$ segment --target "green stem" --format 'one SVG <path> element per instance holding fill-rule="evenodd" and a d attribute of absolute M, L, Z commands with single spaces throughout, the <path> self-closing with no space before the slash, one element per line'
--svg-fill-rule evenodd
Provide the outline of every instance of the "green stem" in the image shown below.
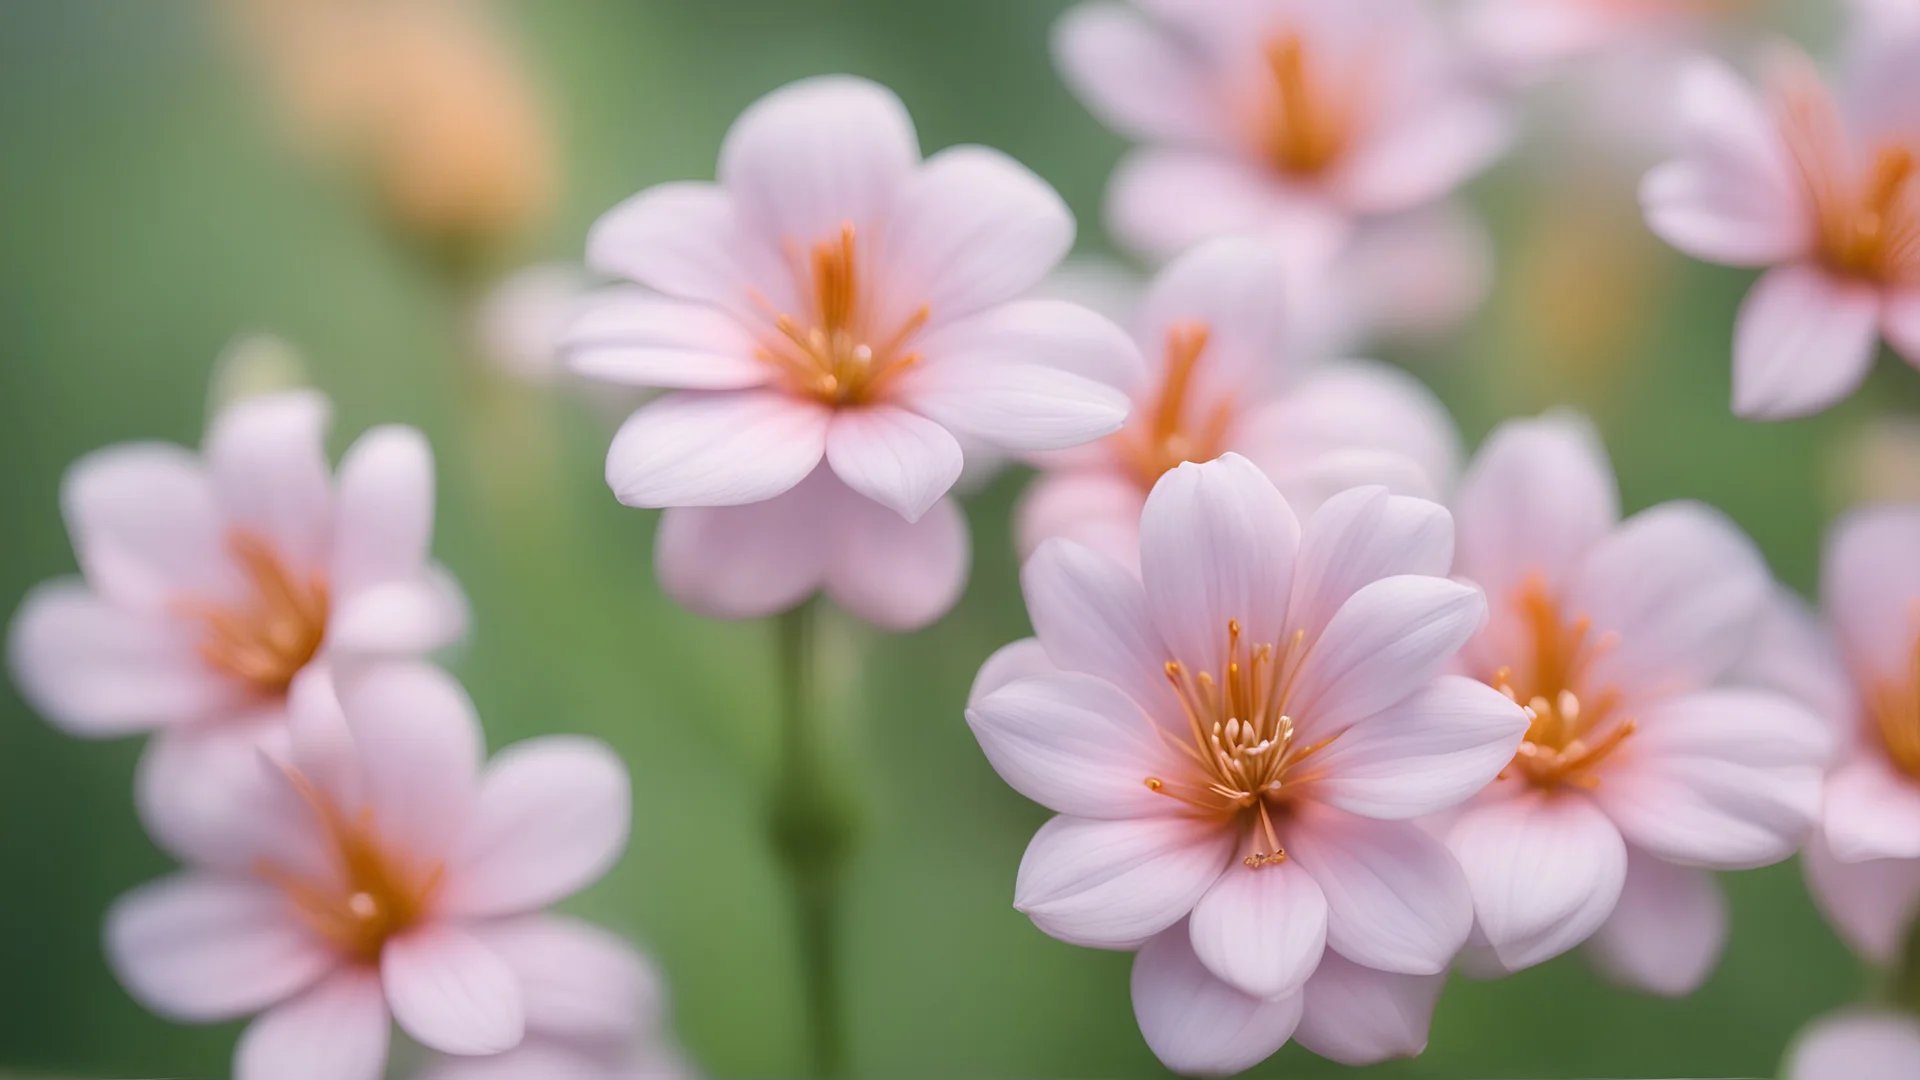
<path fill-rule="evenodd" d="M 838 965 L 841 903 L 846 865 L 855 841 L 855 820 L 843 786 L 835 783 L 817 718 L 814 696 L 816 626 L 813 602 L 782 615 L 778 623 L 782 702 L 779 770 L 770 809 L 770 839 L 788 877 L 791 890 L 808 1029 L 810 1076 L 826 1080 L 846 1076 L 846 1044 Z"/>

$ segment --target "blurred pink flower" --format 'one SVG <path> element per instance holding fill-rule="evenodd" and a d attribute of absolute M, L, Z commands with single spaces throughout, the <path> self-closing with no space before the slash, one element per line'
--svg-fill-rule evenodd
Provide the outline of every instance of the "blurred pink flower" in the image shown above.
<path fill-rule="evenodd" d="M 1662 41 L 1683 40 L 1700 36 L 1705 25 L 1741 0 L 1467 0 L 1461 14 L 1464 34 L 1471 45 L 1499 76 L 1526 82 L 1543 76 L 1560 66 L 1605 50 Z"/>
<path fill-rule="evenodd" d="M 1819 1019 L 1800 1032 L 1789 1050 L 1782 1076 L 1784 1080 L 1907 1080 L 1920 1075 L 1920 1017 L 1890 1009 L 1846 1009 Z"/>
<path fill-rule="evenodd" d="M 1055 30 L 1056 61 L 1070 87 L 1107 125 L 1148 145 L 1120 165 L 1108 194 L 1108 223 L 1122 242 L 1156 258 L 1170 256 L 1210 235 L 1276 229 L 1292 243 L 1336 252 L 1344 243 L 1346 226 L 1355 219 L 1410 210 L 1436 201 L 1491 162 L 1508 142 L 1511 127 L 1503 110 L 1472 88 L 1443 28 L 1425 0 L 1236 0 L 1226 3 L 1138 0 L 1136 7 L 1100 0 L 1071 10 Z"/>
<path fill-rule="evenodd" d="M 1486 589 L 1492 618 L 1462 653 L 1468 673 L 1527 705 L 1532 723 L 1511 765 L 1446 830 L 1473 891 L 1477 921 L 1468 970 L 1485 975 L 1530 967 L 1588 940 L 1601 970 L 1627 985 L 1671 996 L 1689 993 L 1711 972 L 1726 936 L 1726 905 L 1709 871 L 1763 866 L 1791 856 L 1818 814 L 1820 776 L 1832 743 L 1826 725 L 1787 695 L 1732 684 L 1770 597 L 1771 578 L 1756 548 L 1727 518 L 1702 504 L 1672 501 L 1620 522 L 1615 477 L 1593 430 L 1579 417 L 1552 415 L 1496 429 L 1470 467 L 1456 502 L 1460 573 Z"/>
<path fill-rule="evenodd" d="M 496 1054 L 517 1045 L 528 1022 L 591 1027 L 636 1001 L 632 973 L 594 931 L 536 913 L 599 878 L 625 848 L 629 818 L 628 779 L 618 756 L 598 741 L 560 736 L 530 740 L 504 751 L 482 772 L 482 735 L 470 701 L 449 675 L 418 661 L 373 661 L 336 675 L 310 670 L 297 681 L 286 738 L 258 759 L 207 781 L 230 788 L 230 814 L 206 817 L 173 844 L 190 869 L 124 896 L 107 916 L 106 942 L 113 968 L 133 996 L 160 1015 L 182 1022 L 216 1022 L 261 1012 L 238 1042 L 236 1080 L 373 1080 L 384 1073 L 391 1017 L 422 1045 L 450 1054 Z M 542 981 L 563 961 L 570 978 L 595 980 L 595 993 L 569 995 Z"/>
<path fill-rule="evenodd" d="M 395 426 L 373 429 L 349 448 L 334 479 L 323 446 L 331 408 L 324 397 L 309 390 L 248 397 L 222 410 L 211 423 L 201 454 L 161 442 L 124 444 L 94 452 L 72 465 L 63 481 L 62 506 L 84 580 L 51 581 L 32 591 L 14 618 L 8 647 L 15 680 L 31 703 L 60 729 L 90 738 L 158 730 L 141 763 L 138 800 L 148 826 L 164 844 L 176 823 L 152 812 L 170 787 L 196 788 L 227 760 L 251 761 L 253 740 L 283 724 L 288 688 L 299 673 L 339 655 L 418 655 L 456 640 L 466 630 L 466 603 L 449 574 L 429 560 L 435 489 L 431 451 L 417 430 Z"/>
<path fill-rule="evenodd" d="M 1920 366 L 1920 106 L 1920 34 L 1884 33 L 1854 54 L 1838 101 L 1805 56 L 1784 46 L 1773 55 L 1767 102 L 1716 61 L 1698 58 L 1682 79 L 1679 103 L 1687 141 L 1681 156 L 1648 174 L 1641 192 L 1649 225 L 1665 240 L 1698 259 L 1735 266 L 1769 267 L 1742 306 L 1734 334 L 1733 409 L 1746 419 L 1786 419 L 1821 411 L 1852 393 L 1867 375 L 1882 336 L 1909 362 Z"/>
<path fill-rule="evenodd" d="M 1117 373 L 1134 404 L 1128 427 L 1100 442 L 1038 458 L 1044 471 L 1021 502 L 1018 521 L 1020 545 L 1027 554 L 1055 535 L 1073 539 L 1130 566 L 1136 564 L 1141 512 L 1148 493 L 1167 471 L 1186 461 L 1205 462 L 1233 450 L 1259 464 L 1298 513 L 1308 514 L 1332 494 L 1362 484 L 1383 484 L 1403 494 L 1441 498 L 1457 467 L 1458 439 L 1446 410 L 1418 380 L 1390 367 L 1359 362 L 1313 365 L 1290 352 L 1290 306 L 1282 304 L 1276 282 L 1288 273 L 1286 258 L 1272 245 L 1242 238 L 1210 241 L 1176 260 L 1160 274 L 1138 307 L 1137 343 L 1152 361 L 1150 374 L 1133 367 Z"/>
<path fill-rule="evenodd" d="M 1135 1010 L 1147 1042 L 1172 1069 L 1202 1073 L 1236 1072 L 1266 1057 L 1296 1034 L 1310 1049 L 1348 1063 L 1418 1053 L 1443 973 L 1471 929 L 1471 901 L 1458 868 L 1440 844 L 1409 819 L 1460 803 L 1509 762 L 1527 721 L 1521 708 L 1486 685 L 1438 674 L 1486 617 L 1479 592 L 1445 578 L 1452 559 L 1452 526 L 1444 507 L 1367 487 L 1331 498 L 1302 530 L 1284 499 L 1251 462 L 1231 453 L 1209 464 L 1181 464 L 1158 481 L 1141 514 L 1140 574 L 1071 541 L 1049 540 L 1026 565 L 1023 582 L 1038 640 L 1010 645 L 983 668 L 967 718 L 991 764 L 1014 789 L 1058 813 L 1033 839 L 1020 866 L 1014 903 L 1050 936 L 1088 947 L 1141 950 L 1134 969 Z"/>

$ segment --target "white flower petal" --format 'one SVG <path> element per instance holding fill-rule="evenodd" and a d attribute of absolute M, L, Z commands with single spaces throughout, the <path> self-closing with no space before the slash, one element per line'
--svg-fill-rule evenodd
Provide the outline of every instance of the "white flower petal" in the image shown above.
<path fill-rule="evenodd" d="M 1381 972 L 1356 963 L 1330 951 L 1303 991 L 1304 1012 L 1294 1038 L 1318 1056 L 1350 1066 L 1365 1066 L 1396 1058 L 1416 1057 L 1426 1048 L 1434 1007 L 1446 981 L 1446 974 L 1410 975 Z"/>
<path fill-rule="evenodd" d="M 1910 671 L 1920 633 L 1920 523 L 1920 506 L 1885 505 L 1857 508 L 1843 516 L 1831 531 L 1823 560 L 1821 590 L 1826 611 L 1845 657 L 1875 679 L 1905 678 Z"/>
<path fill-rule="evenodd" d="M 377 1080 L 385 1074 L 390 1038 L 390 1023 L 384 994 L 376 973 L 352 966 L 338 971 L 304 994 L 265 1013 L 247 1027 L 235 1049 L 234 1080 Z"/>
<path fill-rule="evenodd" d="M 1920 859 L 1881 859 L 1850 863 L 1838 861 L 1820 833 L 1811 836 L 1803 853 L 1803 865 L 1810 892 L 1826 918 L 1846 944 L 1867 961 L 1887 967 L 1895 963 L 1906 941 L 1908 931 L 1920 914 Z"/>
<path fill-rule="evenodd" d="M 788 610 L 822 587 L 844 529 L 837 513 L 846 497 L 844 486 L 823 461 L 814 473 L 786 492 L 762 501 L 739 506 L 669 508 L 662 516 L 655 542 L 656 571 L 662 587 L 678 602 L 699 614 L 722 619 L 760 618 Z"/>
<path fill-rule="evenodd" d="M 962 449 L 951 433 L 931 420 L 895 406 L 877 405 L 859 409 L 841 409 L 834 413 L 827 432 L 825 457 L 837 476 L 858 494 L 887 506 L 910 522 L 917 521 L 949 490 L 960 475 L 964 461 Z"/>
<path fill-rule="evenodd" d="M 314 983 L 337 964 L 336 955 L 298 920 L 283 894 L 263 882 L 183 872 L 150 884 L 119 899 L 106 917 L 106 948 L 115 973 L 131 994 L 150 1010 L 175 1021 L 201 1023 L 232 1019 L 282 1001 Z"/>
<path fill-rule="evenodd" d="M 1059 299 L 1025 299 L 997 305 L 981 313 L 932 329 L 916 342 L 927 369 L 952 368 L 955 384 L 965 383 L 964 374 L 978 368 L 1000 371 L 1000 365 L 1027 364 L 1053 368 L 1129 393 L 1145 384 L 1146 364 L 1132 338 L 1111 319 L 1084 306 Z M 902 384 L 908 394 L 916 384 L 917 373 L 909 372 Z"/>
<path fill-rule="evenodd" d="M 1846 863 L 1880 859 L 1908 859 L 1920 857 L 1920 785 L 1877 755 L 1866 755 L 1835 770 L 1827 777 L 1824 791 L 1823 826 L 1825 841 L 1835 856 Z"/>
<path fill-rule="evenodd" d="M 377 584 L 416 579 L 428 565 L 434 520 L 435 482 L 432 451 L 423 435 L 411 427 L 390 425 L 369 430 L 351 445 L 340 465 L 337 521 L 329 586 L 337 598 Z"/>
<path fill-rule="evenodd" d="M 563 916 L 540 915 L 483 924 L 475 929 L 476 936 L 514 971 L 520 984 L 528 1031 L 549 1038 L 573 1041 L 619 1042 L 652 1032 L 660 1019 L 663 991 L 658 972 L 619 936 L 584 921 Z"/>
<path fill-rule="evenodd" d="M 1513 138 L 1514 126 L 1505 109 L 1491 101 L 1460 94 L 1441 93 L 1436 100 L 1423 101 L 1386 129 L 1372 135 L 1350 158 L 1333 181 L 1347 205 L 1361 212 L 1377 214 L 1404 211 L 1434 202 L 1497 159 Z"/>
<path fill-rule="evenodd" d="M 211 477 L 194 455 L 172 444 L 122 444 L 92 452 L 73 463 L 62 480 L 61 506 L 80 566 L 92 588 L 115 604 L 142 611 L 160 612 L 186 595 L 203 601 L 235 597 L 241 584 L 228 560 L 226 526 Z"/>
<path fill-rule="evenodd" d="M 1130 949 L 1184 918 L 1226 868 L 1235 843 L 1232 831 L 1213 822 L 1168 816 L 1126 820 L 1096 820 L 1059 816 L 1042 827 L 1024 853 L 1016 884 L 1015 907 L 1028 915 L 1041 930 L 1063 941 L 1090 948 Z"/>
<path fill-rule="evenodd" d="M 205 438 L 204 455 L 223 511 L 233 525 L 246 528 L 271 542 L 277 553 L 296 567 L 320 566 L 328 553 L 332 520 L 332 478 L 324 443 L 332 409 L 324 396 L 314 391 L 297 390 L 246 398 L 224 409 L 213 421 Z"/>
<path fill-rule="evenodd" d="M 1504 423 L 1487 438 L 1470 467 L 1455 502 L 1458 571 L 1483 587 L 1496 611 L 1509 604 L 1514 591 L 1536 572 L 1549 587 L 1563 584 L 1590 547 L 1609 532 L 1619 519 L 1619 498 L 1611 465 L 1592 425 L 1579 415 L 1564 412 Z"/>
<path fill-rule="evenodd" d="M 1784 1080 L 1905 1080 L 1920 1072 L 1920 1023 L 1908 1013 L 1863 1009 L 1834 1013 L 1813 1023 L 1798 1036 L 1789 1051 L 1783 1073 Z"/>
<path fill-rule="evenodd" d="M 825 585 L 828 596 L 851 613 L 885 629 L 902 632 L 920 629 L 945 615 L 961 597 L 970 569 L 971 539 L 960 504 L 951 497 L 941 499 L 918 521 L 908 522 L 895 511 L 844 489 L 835 507 L 840 527 L 837 543 L 828 556 Z"/>
<path fill-rule="evenodd" d="M 1453 560 L 1453 518 L 1443 506 L 1425 500 L 1390 495 L 1385 488 L 1354 488 L 1330 499 L 1305 522 L 1286 627 L 1305 632 L 1308 640 L 1317 640 L 1342 605 L 1361 588 L 1383 578 L 1401 575 L 1448 576 Z"/>
<path fill-rule="evenodd" d="M 753 317 L 757 311 L 750 299 L 757 290 L 778 310 L 794 310 L 796 297 L 789 272 L 784 271 L 774 244 L 746 232 L 733 198 L 716 184 L 680 182 L 657 185 L 620 203 L 594 223 L 587 237 L 587 263 L 598 272 L 628 278 L 669 296 L 718 305 L 741 317 Z"/>
<path fill-rule="evenodd" d="M 1022 678 L 986 696 L 967 710 L 967 720 L 990 763 L 1008 784 L 1025 796 L 1057 812 L 1088 818 L 1122 819 L 1181 812 L 1184 804 L 1148 789 L 1146 779 L 1192 768 L 1190 764 L 1174 757 L 1140 706 L 1109 682 L 1070 671 Z"/>
<path fill-rule="evenodd" d="M 1677 999 L 1693 993 L 1710 975 L 1725 948 L 1728 932 L 1727 898 L 1709 871 L 1665 862 L 1629 845 L 1626 883 L 1613 913 L 1587 943 L 1587 950 L 1596 967 L 1611 980 L 1629 988 Z"/>
<path fill-rule="evenodd" d="M 1180 705 L 1167 684 L 1164 667 L 1171 655 L 1148 611 L 1146 593 L 1138 578 L 1122 565 L 1070 541 L 1056 540 L 1042 544 L 1023 569 L 1022 582 L 1029 616 L 1047 653 L 1061 669 L 1086 672 L 1119 686 L 1156 717 L 1179 716 Z"/>
<path fill-rule="evenodd" d="M 1413 823 L 1373 821 L 1326 807 L 1313 807 L 1285 826 L 1281 839 L 1288 855 L 1313 875 L 1328 903 L 1328 947 L 1349 959 L 1376 969 L 1411 974 L 1442 973 L 1464 944 L 1473 924 L 1473 909 L 1466 882 L 1444 846 Z"/>
<path fill-rule="evenodd" d="M 1530 724 L 1526 713 L 1514 701 L 1484 683 L 1458 676 L 1442 676 L 1398 703 L 1352 726 L 1308 762 L 1312 797 L 1351 812 L 1378 819 L 1411 819 L 1459 805 L 1488 785 L 1509 765 Z"/>
<path fill-rule="evenodd" d="M 1213 975 L 1243 993 L 1265 1000 L 1298 992 L 1322 961 L 1327 939 L 1328 903 L 1313 875 L 1292 860 L 1256 868 L 1230 865 L 1194 908 L 1189 925 L 1192 949 Z"/>
<path fill-rule="evenodd" d="M 1145 1041 L 1165 1066 L 1186 1076 L 1229 1076 L 1265 1060 L 1287 1042 L 1300 1022 L 1302 1002 L 1299 992 L 1268 1001 L 1244 994 L 1213 976 L 1194 954 L 1185 925 L 1177 925 L 1149 941 L 1135 958 L 1130 981 L 1135 1014 Z"/>
<path fill-rule="evenodd" d="M 950 357 L 946 362 L 929 364 L 901 379 L 900 397 L 912 409 L 956 433 L 998 449 L 1014 451 L 1062 450 L 1084 444 L 1119 431 L 1126 420 L 1130 406 L 1124 392 L 1064 369 L 1030 363 L 983 360 L 977 364 Z"/>
<path fill-rule="evenodd" d="M 991 694 L 1019 680 L 1033 677 L 1063 674 L 1048 656 L 1038 639 L 1030 637 L 1018 640 L 998 649 L 983 663 L 970 688 L 967 708 L 972 709 Z"/>
<path fill-rule="evenodd" d="M 1137 140 L 1231 147 L 1237 135 L 1227 127 L 1200 57 L 1127 6 L 1118 3 L 1085 3 L 1069 10 L 1056 25 L 1051 39 L 1056 66 L 1078 98 L 1108 126 Z"/>
<path fill-rule="evenodd" d="M 438 649 L 461 639 L 470 619 L 464 592 L 443 566 L 430 565 L 411 579 L 394 580 L 374 585 L 338 597 L 329 619 L 326 635 L 329 649 L 348 654 L 417 655 Z"/>
<path fill-rule="evenodd" d="M 1733 411 L 1750 420 L 1785 420 L 1820 412 L 1852 393 L 1866 377 L 1875 356 L 1881 303 L 1878 293 L 1867 284 L 1833 276 L 1816 267 L 1795 264 L 1771 269 L 1759 280 L 1742 305 L 1735 325 L 1734 348 Z"/>
<path fill-rule="evenodd" d="M 774 391 L 751 391 L 708 393 L 681 390 L 642 407 L 624 423 L 609 449 L 606 474 L 609 486 L 622 503 L 635 507 L 724 506 L 764 501 L 789 490 L 811 473 L 824 455 L 831 412 L 817 404 Z"/>
<path fill-rule="evenodd" d="M 912 177 L 920 154 L 912 123 L 903 104 L 890 90 L 866 80 L 845 76 L 824 76 L 797 81 L 766 95 L 741 114 L 727 134 L 720 156 L 719 179 L 754 229 L 774 239 L 805 244 L 836 236 L 845 223 L 864 229 L 879 222 L 899 188 Z"/>
<path fill-rule="evenodd" d="M 466 930 L 436 923 L 420 927 L 386 941 L 381 953 L 380 973 L 388 1004 L 402 1029 L 427 1047 L 446 1053 L 474 1055 L 496 1054 L 518 1045 L 524 1033 L 525 1015 L 519 978 L 500 956 Z"/>
<path fill-rule="evenodd" d="M 775 368 L 755 356 L 760 343 L 737 318 L 717 307 L 656 296 L 632 288 L 609 291 L 588 305 L 567 329 L 564 345 L 571 369 L 584 376 L 634 386 L 717 390 L 744 389 L 770 381 Z"/>
<path fill-rule="evenodd" d="M 1528 792 L 1479 804 L 1461 815 L 1448 834 L 1447 845 L 1458 860 L 1472 893 L 1477 924 L 1505 971 L 1518 971 L 1555 957 L 1588 939 L 1612 913 L 1625 882 L 1627 855 L 1620 833 L 1592 801 L 1583 794 Z"/>
<path fill-rule="evenodd" d="M 472 703 L 462 686 L 442 670 L 420 662 L 387 661 L 336 673 L 336 688 L 354 744 L 362 794 L 383 839 L 421 860 L 435 860 L 446 854 L 473 812 L 482 750 L 481 727 Z"/>

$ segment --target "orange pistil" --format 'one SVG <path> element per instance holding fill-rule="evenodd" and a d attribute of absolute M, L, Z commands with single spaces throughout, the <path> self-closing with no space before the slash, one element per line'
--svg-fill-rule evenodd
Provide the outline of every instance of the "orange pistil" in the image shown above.
<path fill-rule="evenodd" d="M 325 831 L 337 876 L 323 882 L 304 878 L 266 859 L 254 868 L 257 875 L 282 890 L 306 925 L 352 960 L 376 964 L 386 941 L 421 922 L 442 879 L 442 867 L 415 868 L 400 854 L 381 844 L 368 809 L 348 817 L 327 794 L 298 772 L 288 768 L 287 777 Z"/>
<path fill-rule="evenodd" d="M 244 682 L 262 697 L 284 695 L 295 675 L 316 655 L 324 639 L 329 606 L 327 581 L 318 573 L 303 578 L 286 565 L 266 538 L 245 529 L 233 529 L 228 536 L 228 548 L 249 584 L 249 595 L 241 607 L 190 599 L 176 602 L 176 611 L 205 623 L 205 633 L 196 649 L 209 666 Z"/>
<path fill-rule="evenodd" d="M 1231 397 L 1223 396 L 1209 404 L 1195 403 L 1195 375 L 1210 342 L 1211 328 L 1199 321 L 1177 323 L 1168 331 L 1166 349 L 1166 375 L 1153 399 L 1135 411 L 1135 419 L 1113 440 L 1121 465 L 1143 490 L 1150 490 L 1163 474 L 1187 461 L 1211 461 L 1226 450 L 1226 436 L 1234 415 Z"/>
<path fill-rule="evenodd" d="M 1594 768 L 1617 750 L 1635 731 L 1637 723 L 1629 717 L 1608 725 L 1619 700 L 1618 692 L 1609 686 L 1581 697 L 1586 667 L 1607 643 L 1590 641 L 1591 622 L 1584 614 L 1565 621 L 1554 598 L 1548 594 L 1544 581 L 1537 574 L 1527 578 L 1515 600 L 1531 632 L 1531 664 L 1518 679 L 1511 668 L 1502 667 L 1488 681 L 1527 710 L 1531 726 L 1504 776 L 1517 772 L 1538 788 L 1568 785 L 1591 789 L 1600 782 Z"/>
<path fill-rule="evenodd" d="M 1868 712 L 1873 727 L 1893 764 L 1909 777 L 1920 779 L 1920 641 L 1910 653 L 1909 667 L 1904 678 L 1881 681 L 1867 695 Z"/>
<path fill-rule="evenodd" d="M 1262 126 L 1261 145 L 1266 160 L 1277 171 L 1301 178 L 1323 173 L 1345 152 L 1353 136 L 1355 117 L 1353 102 L 1329 91 L 1301 35 L 1288 30 L 1268 38 L 1263 48 L 1273 94 Z"/>
<path fill-rule="evenodd" d="M 804 317 L 776 311 L 761 297 L 754 298 L 771 315 L 776 332 L 757 353 L 759 358 L 775 367 L 795 390 L 834 406 L 866 404 L 878 399 L 888 384 L 920 361 L 920 355 L 907 349 L 908 343 L 930 319 L 931 309 L 924 304 L 896 327 L 882 331 L 872 325 L 875 315 L 863 290 L 855 226 L 847 222 L 836 238 L 816 243 L 804 258 L 792 251 L 796 280 L 803 295 L 811 300 L 813 310 Z"/>
<path fill-rule="evenodd" d="M 1890 139 L 1874 147 L 1864 169 L 1854 168 L 1854 150 L 1832 98 L 1815 73 L 1798 64 L 1788 72 L 1775 97 L 1781 131 L 1814 214 L 1816 251 L 1823 264 L 1836 273 L 1883 285 L 1920 285 L 1920 182 L 1920 162 L 1912 146 Z"/>

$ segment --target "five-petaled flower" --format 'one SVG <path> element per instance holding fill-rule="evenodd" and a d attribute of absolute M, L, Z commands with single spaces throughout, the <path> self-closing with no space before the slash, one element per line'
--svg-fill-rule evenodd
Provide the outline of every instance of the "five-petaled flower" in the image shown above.
<path fill-rule="evenodd" d="M 267 740 L 264 761 L 208 779 L 226 787 L 225 814 L 200 816 L 194 829 L 166 839 L 189 869 L 123 897 L 107 916 L 107 947 L 118 977 L 141 1003 L 172 1020 L 210 1023 L 262 1012 L 240 1039 L 233 1068 L 237 1080 L 280 1080 L 292 1076 L 372 1080 L 384 1074 L 391 1019 L 432 1050 L 465 1055 L 497 1054 L 518 1045 L 529 1021 L 593 1023 L 593 1009 L 619 1004 L 618 971 L 606 979 L 604 1004 L 552 992 L 550 966 L 557 956 L 572 956 L 576 977 L 612 963 L 597 932 L 538 912 L 602 876 L 626 845 L 630 800 L 625 767 L 603 743 L 552 735 L 511 746 L 482 771 L 482 737 L 472 704 L 451 677 L 423 662 L 365 661 L 334 673 L 310 670 L 296 680 L 285 739 Z M 176 788 L 167 797 L 185 802 L 197 793 Z"/>
<path fill-rule="evenodd" d="M 1488 972 L 1528 968 L 1593 937 L 1595 960 L 1611 977 L 1670 996 L 1688 993 L 1708 975 L 1726 938 L 1725 905 L 1709 870 L 1759 867 L 1790 857 L 1809 832 L 1818 810 L 1820 776 L 1832 744 L 1824 723 L 1787 695 L 1732 684 L 1772 595 L 1770 574 L 1751 542 L 1723 515 L 1695 502 L 1667 502 L 1620 522 L 1614 476 L 1596 436 L 1582 419 L 1562 415 L 1510 423 L 1495 431 L 1470 467 L 1455 504 L 1461 574 L 1486 590 L 1492 618 L 1462 653 L 1469 673 L 1526 706 L 1531 724 L 1510 766 L 1453 821 L 1446 836 L 1472 887 L 1478 924 L 1468 967 Z"/>
<path fill-rule="evenodd" d="M 1181 464 L 1159 480 L 1141 514 L 1139 574 L 1070 540 L 1047 541 L 1026 565 L 1023 584 L 1038 638 L 1007 647 L 983 668 L 967 718 L 991 763 L 1015 789 L 1058 813 L 1034 838 L 1020 866 L 1014 903 L 1048 934 L 1079 945 L 1138 950 L 1132 989 L 1142 1033 L 1161 1060 L 1182 1072 L 1227 1073 L 1253 1065 L 1295 1036 L 1320 1054 L 1352 1064 L 1419 1052 L 1446 967 L 1466 941 L 1473 920 L 1467 884 L 1446 849 L 1412 820 L 1469 799 L 1511 761 L 1528 722 L 1520 705 L 1482 683 L 1440 673 L 1487 616 L 1479 591 L 1450 580 L 1453 531 L 1445 508 L 1373 486 L 1334 496 L 1302 528 L 1273 484 L 1249 461 L 1232 453 L 1207 464 Z"/>
<path fill-rule="evenodd" d="M 886 626 L 918 626 L 945 612 L 967 574 L 964 521 L 945 496 L 963 469 L 962 439 L 1011 451 L 1059 450 L 1110 434 L 1126 419 L 1126 399 L 1098 376 L 1139 361 L 1125 334 L 1092 312 L 1058 301 L 1018 301 L 1066 255 L 1075 227 L 1066 206 L 1044 182 L 999 152 L 965 145 L 922 159 L 908 114 L 891 92 L 859 79 L 811 79 L 776 91 L 747 110 L 726 137 L 716 183 L 671 183 L 645 191 L 604 216 L 589 236 L 589 263 L 665 295 L 617 292 L 583 316 L 569 337 L 572 365 L 587 376 L 672 391 L 635 412 L 616 436 L 607 459 L 608 484 L 627 505 L 670 508 L 658 554 L 665 587 L 696 610 L 727 617 L 770 614 L 823 587 L 858 614 Z"/>

